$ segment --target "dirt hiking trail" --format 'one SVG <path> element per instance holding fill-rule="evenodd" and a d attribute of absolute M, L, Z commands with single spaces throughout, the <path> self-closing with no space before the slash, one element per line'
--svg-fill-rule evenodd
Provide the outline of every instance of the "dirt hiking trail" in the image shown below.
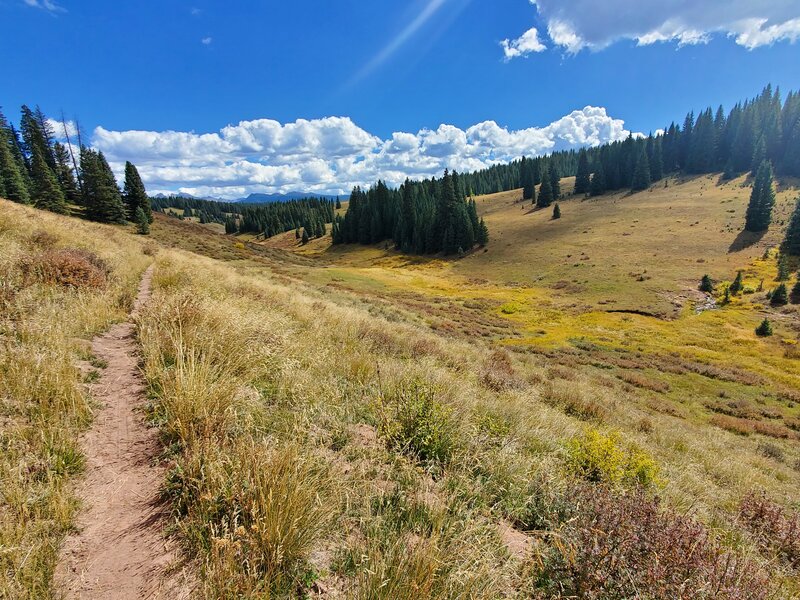
<path fill-rule="evenodd" d="M 72 600 L 185 599 L 191 597 L 191 576 L 180 558 L 176 544 L 165 537 L 166 514 L 157 494 L 165 471 L 154 463 L 160 448 L 156 431 L 146 425 L 137 409 L 144 401 L 145 385 L 138 368 L 138 356 L 133 318 L 150 297 L 153 266 L 144 273 L 130 320 L 115 325 L 92 341 L 92 353 L 107 364 L 98 380 L 90 385 L 91 396 L 101 405 L 92 427 L 83 437 L 82 446 L 87 459 L 86 473 L 77 490 L 85 505 L 77 520 L 77 531 L 65 540 L 55 575 L 56 595 Z"/>

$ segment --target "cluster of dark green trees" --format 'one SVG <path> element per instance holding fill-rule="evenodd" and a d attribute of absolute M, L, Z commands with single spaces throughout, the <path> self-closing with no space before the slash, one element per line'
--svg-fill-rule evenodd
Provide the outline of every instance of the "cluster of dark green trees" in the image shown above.
<path fill-rule="evenodd" d="M 708 107 L 696 116 L 693 111 L 687 114 L 682 125 L 673 122 L 661 134 L 638 138 L 631 136 L 623 140 L 580 151 L 560 151 L 547 156 L 521 160 L 462 175 L 464 189 L 470 194 L 485 194 L 521 188 L 525 190 L 546 180 L 552 169 L 562 176 L 576 176 L 576 193 L 596 195 L 620 189 L 642 190 L 670 173 L 702 174 L 723 171 L 728 178 L 750 171 L 756 172 L 764 160 L 768 160 L 779 175 L 800 177 L 800 93 L 790 91 L 783 102 L 780 92 L 767 85 L 756 98 L 738 103 L 726 114 L 722 106 L 714 110 Z M 532 199 L 532 195 L 526 190 L 525 199 Z"/>
<path fill-rule="evenodd" d="M 405 253 L 426 254 L 442 252 L 446 254 L 464 253 L 476 245 L 485 245 L 488 241 L 488 230 L 483 220 L 478 218 L 474 199 L 467 200 L 463 181 L 459 174 L 445 171 L 444 176 L 417 182 L 408 180 L 398 189 L 390 189 L 382 180 L 366 191 L 357 186 L 351 194 L 348 210 L 344 217 L 337 216 L 333 223 L 332 236 L 334 244 L 349 243 L 371 244 L 392 238 L 396 247 Z"/>
<path fill-rule="evenodd" d="M 66 126 L 64 132 L 67 145 L 59 142 L 50 122 L 39 108 L 34 110 L 22 105 L 18 131 L 0 112 L 0 196 L 20 203 L 31 204 L 38 208 L 65 214 L 71 206 L 82 206 L 86 217 L 100 222 L 113 223 L 136 222 L 140 233 L 147 233 L 152 219 L 151 205 L 136 167 L 131 162 L 126 162 L 124 191 L 119 190 L 114 175 L 103 154 L 83 145 L 78 134 L 79 156 L 75 156 Z"/>
<path fill-rule="evenodd" d="M 201 223 L 223 223 L 227 234 L 246 233 L 254 233 L 270 237 L 292 230 L 305 229 L 310 237 L 318 237 L 326 234 L 326 223 L 332 223 L 337 203 L 340 207 L 339 199 L 318 198 L 312 197 L 269 203 L 253 203 L 223 202 L 179 196 L 155 197 L 151 199 L 154 210 L 165 213 L 168 208 L 182 209 L 185 216 L 197 216 Z"/>

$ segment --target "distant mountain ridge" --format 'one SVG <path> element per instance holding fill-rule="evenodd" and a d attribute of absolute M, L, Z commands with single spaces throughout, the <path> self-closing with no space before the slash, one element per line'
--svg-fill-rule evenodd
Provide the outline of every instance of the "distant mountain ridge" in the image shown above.
<path fill-rule="evenodd" d="M 252 193 L 247 196 L 228 200 L 220 198 L 205 198 L 182 192 L 170 195 L 177 197 L 181 198 L 222 202 L 259 204 L 268 203 L 279 202 L 309 198 L 320 198 L 333 200 L 338 196 L 334 195 L 326 195 L 309 192 L 302 192 L 293 191 L 285 193 Z M 160 193 L 153 196 L 155 198 L 164 199 L 171 196 Z M 340 200 L 346 200 L 350 195 L 339 195 Z"/>

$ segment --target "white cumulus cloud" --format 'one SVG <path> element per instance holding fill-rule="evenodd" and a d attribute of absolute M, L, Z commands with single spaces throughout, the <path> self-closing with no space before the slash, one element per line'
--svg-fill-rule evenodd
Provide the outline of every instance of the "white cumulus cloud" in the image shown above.
<path fill-rule="evenodd" d="M 681 45 L 707 44 L 716 35 L 731 37 L 739 45 L 749 50 L 779 42 L 795 43 L 800 37 L 800 3 L 796 0 L 706 0 L 698 1 L 676 0 L 539 0 L 529 0 L 538 9 L 539 19 L 547 26 L 547 33 L 554 46 L 562 48 L 567 53 L 574 54 L 584 49 L 600 50 L 620 40 L 633 40 L 639 45 L 647 45 L 659 42 L 675 42 Z M 506 60 L 540 50 L 524 50 L 513 45 L 525 38 L 527 33 L 517 40 L 502 43 Z M 537 31 L 536 44 L 545 46 L 539 39 Z"/>
<path fill-rule="evenodd" d="M 282 123 L 269 119 L 258 119 L 227 126 L 214 133 L 167 131 L 111 131 L 99 126 L 93 131 L 92 146 L 104 152 L 115 172 L 121 175 L 127 159 L 136 164 L 150 193 L 185 192 L 200 196 L 232 198 L 255 192 L 279 192 L 298 191 L 345 195 L 356 185 L 367 186 L 381 178 L 396 187 L 407 177 L 417 179 L 440 175 L 445 168 L 461 171 L 470 171 L 528 156 L 622 139 L 629 135 L 622 120 L 609 116 L 604 108 L 587 106 L 543 127 L 510 130 L 491 120 L 463 129 L 448 124 L 415 132 L 395 132 L 387 140 L 371 134 L 346 117 L 331 117 Z"/>
<path fill-rule="evenodd" d="M 521 36 L 514 40 L 505 39 L 501 43 L 506 60 L 530 54 L 544 51 L 548 48 L 540 41 L 538 31 L 535 27 L 532 27 Z"/>

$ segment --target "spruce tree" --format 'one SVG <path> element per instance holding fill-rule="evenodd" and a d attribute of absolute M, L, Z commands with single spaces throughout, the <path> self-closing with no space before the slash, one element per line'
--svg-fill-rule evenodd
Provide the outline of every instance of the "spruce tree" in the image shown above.
<path fill-rule="evenodd" d="M 800 256 L 800 197 L 798 197 L 783 241 L 781 245 L 781 253 L 792 256 Z"/>
<path fill-rule="evenodd" d="M 130 220 L 137 221 L 136 214 L 137 209 L 141 209 L 150 224 L 153 220 L 149 197 L 148 197 L 143 183 L 137 169 L 131 162 L 127 161 L 125 165 L 125 177 L 123 193 L 122 197 L 126 206 L 127 214 Z"/>
<path fill-rule="evenodd" d="M 770 322 L 766 317 L 761 323 L 755 330 L 756 335 L 760 337 L 770 337 L 773 333 L 772 327 Z"/>
<path fill-rule="evenodd" d="M 301 239 L 301 244 L 304 245 L 308 244 L 310 239 L 308 231 L 304 228 L 303 227 L 303 231 Z"/>
<path fill-rule="evenodd" d="M 523 189 L 523 200 L 528 200 L 535 202 L 536 195 L 535 192 L 535 184 L 534 171 L 532 165 L 532 161 L 524 161 L 521 167 L 522 171 Z"/>
<path fill-rule="evenodd" d="M 790 296 L 791 301 L 796 304 L 800 302 L 800 273 L 798 273 L 796 281 L 792 289 Z"/>
<path fill-rule="evenodd" d="M 34 205 L 38 208 L 59 213 L 65 213 L 67 207 L 64 195 L 53 173 L 47 164 L 41 150 L 35 146 L 31 162 L 31 177 L 33 184 L 33 191 L 32 198 Z"/>
<path fill-rule="evenodd" d="M 736 277 L 733 282 L 729 287 L 730 292 L 734 295 L 740 293 L 743 289 L 743 280 L 742 271 L 738 271 Z"/>
<path fill-rule="evenodd" d="M 125 209 L 120 192 L 112 172 L 102 153 L 83 147 L 81 151 L 81 167 L 83 186 L 83 203 L 86 209 L 86 214 L 90 219 L 107 223 L 124 223 L 126 219 Z"/>
<path fill-rule="evenodd" d="M 642 148 L 637 159 L 632 181 L 631 188 L 634 191 L 641 191 L 647 189 L 650 185 L 650 172 L 648 159 L 644 148 Z"/>
<path fill-rule="evenodd" d="M 550 177 L 544 177 L 541 183 L 536 203 L 538 207 L 545 208 L 551 205 L 553 201 L 553 192 Z"/>
<path fill-rule="evenodd" d="M 592 196 L 598 196 L 604 194 L 606 191 L 606 180 L 602 162 L 598 162 L 591 179 L 590 194 Z"/>
<path fill-rule="evenodd" d="M 552 219 L 560 219 L 561 217 L 561 213 L 560 208 L 558 203 L 555 203 L 554 206 L 552 217 Z"/>
<path fill-rule="evenodd" d="M 25 180 L 16 162 L 13 157 L 8 144 L 3 137 L 3 131 L 0 129 L 0 180 L 2 180 L 3 193 L 3 197 L 16 202 L 26 204 L 30 202 L 30 197 Z"/>
<path fill-rule="evenodd" d="M 489 234 L 488 229 L 483 218 L 481 217 L 477 234 L 477 243 L 482 247 L 488 243 L 489 239 Z"/>
<path fill-rule="evenodd" d="M 560 180 L 560 176 L 557 169 L 555 161 L 551 159 L 550 164 L 548 171 L 548 176 L 550 180 L 550 184 L 552 193 L 552 199 L 555 200 L 559 199 L 561 196 Z"/>
<path fill-rule="evenodd" d="M 775 200 L 775 194 L 773 183 L 772 167 L 768 161 L 763 161 L 756 176 L 746 214 L 745 231 L 759 232 L 767 230 L 771 222 L 772 211 Z"/>
<path fill-rule="evenodd" d="M 150 231 L 150 222 L 147 215 L 144 211 L 140 205 L 136 209 L 134 216 L 134 221 L 136 224 L 137 232 L 142 235 L 149 235 Z"/>
<path fill-rule="evenodd" d="M 781 283 L 771 294 L 770 302 L 772 306 L 782 306 L 788 304 L 788 294 L 786 286 L 784 283 Z"/>
<path fill-rule="evenodd" d="M 699 287 L 700 291 L 707 293 L 713 293 L 714 286 L 712 281 L 708 274 L 702 276 L 701 282 Z"/>
<path fill-rule="evenodd" d="M 575 194 L 587 194 L 590 190 L 590 174 L 588 158 L 588 154 L 585 149 L 581 149 L 578 160 L 578 165 L 576 175 L 574 191 Z"/>
<path fill-rule="evenodd" d="M 777 275 L 776 280 L 780 282 L 788 280 L 790 274 L 787 256 L 783 254 L 778 255 L 777 268 Z"/>
<path fill-rule="evenodd" d="M 71 204 L 80 204 L 81 197 L 72 167 L 68 149 L 57 141 L 53 146 L 53 151 L 56 162 L 56 176 L 63 193 L 67 202 Z"/>

